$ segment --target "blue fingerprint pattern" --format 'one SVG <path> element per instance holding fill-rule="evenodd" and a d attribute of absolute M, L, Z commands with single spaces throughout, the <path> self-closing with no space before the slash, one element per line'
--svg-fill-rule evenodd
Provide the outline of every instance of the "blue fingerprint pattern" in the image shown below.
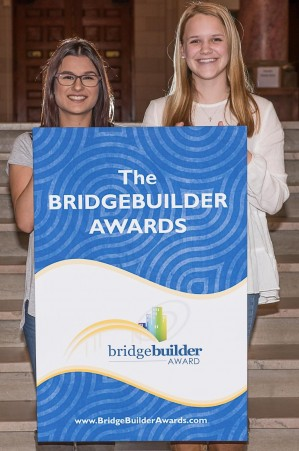
<path fill-rule="evenodd" d="M 88 259 L 103 262 L 125 270 L 169 288 L 193 294 L 207 294 L 225 290 L 245 279 L 247 270 L 246 239 L 246 129 L 242 127 L 117 127 L 113 128 L 46 128 L 34 129 L 35 239 L 35 268 L 36 272 L 58 261 L 73 259 Z M 76 209 L 48 210 L 48 194 L 65 195 L 97 195 L 101 200 L 104 195 L 138 194 L 149 195 L 156 200 L 159 193 L 175 195 L 179 202 L 186 193 L 193 193 L 199 196 L 203 193 L 226 193 L 229 208 L 168 208 L 166 204 L 160 208 L 126 209 L 119 208 L 107 209 L 101 205 L 93 210 Z M 89 233 L 94 220 L 120 221 L 137 219 L 142 227 L 145 218 L 157 221 L 164 219 L 174 222 L 181 218 L 185 218 L 187 229 L 185 233 L 122 233 L 115 231 L 111 234 Z M 126 186 L 117 171 L 130 169 L 144 175 L 155 174 L 156 184 L 134 184 L 131 176 Z"/>
<path fill-rule="evenodd" d="M 59 375 L 41 384 L 37 390 L 38 433 L 39 441 L 55 441 L 59 442 L 74 441 L 78 442 L 111 441 L 178 441 L 182 440 L 191 441 L 247 441 L 247 398 L 246 393 L 228 403 L 213 407 L 185 407 L 157 397 L 126 384 L 102 375 L 85 372 L 72 372 Z M 117 424 L 116 419 L 123 420 L 122 424 Z M 175 423 L 168 420 L 175 420 L 180 422 Z M 145 422 L 147 418 L 152 422 Z"/>

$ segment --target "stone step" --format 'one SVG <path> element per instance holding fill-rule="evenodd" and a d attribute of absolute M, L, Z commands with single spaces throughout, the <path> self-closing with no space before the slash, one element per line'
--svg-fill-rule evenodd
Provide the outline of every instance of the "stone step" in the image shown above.
<path fill-rule="evenodd" d="M 249 445 L 247 445 L 247 451 L 298 451 L 299 435 L 299 429 L 253 429 L 249 431 Z"/>
<path fill-rule="evenodd" d="M 290 185 L 289 183 L 289 188 L 290 194 L 298 194 L 299 192 L 299 185 L 297 184 Z"/>
<path fill-rule="evenodd" d="M 0 195 L 6 194 L 10 194 L 10 189 L 9 191 L 8 183 L 0 183 Z"/>
<path fill-rule="evenodd" d="M 277 255 L 276 258 L 279 272 L 295 272 L 295 273 L 299 272 L 299 252 L 298 254 L 290 255 L 291 254 L 285 255 Z"/>
<path fill-rule="evenodd" d="M 259 317 L 268 318 L 299 318 L 299 297 L 287 297 L 285 298 L 281 298 L 280 302 L 276 303 L 266 304 L 260 305 L 257 312 Z"/>
<path fill-rule="evenodd" d="M 12 219 L 0 217 L 0 232 L 17 232 L 18 230 L 16 226 L 16 225 Z"/>
<path fill-rule="evenodd" d="M 275 254 L 277 257 L 281 254 L 287 254 L 288 256 L 298 254 L 299 256 L 299 230 L 289 230 L 286 234 L 286 231 L 282 230 L 275 230 L 270 233 L 272 242 L 274 247 Z"/>
<path fill-rule="evenodd" d="M 248 358 L 248 370 L 299 370 L 299 347 L 297 344 L 293 345 L 277 345 L 273 344 L 265 345 L 257 345 L 251 344 L 249 349 Z"/>
<path fill-rule="evenodd" d="M 32 431 L 36 430 L 36 406 L 34 401 L 0 401 L 0 431 Z"/>
<path fill-rule="evenodd" d="M 26 258 L 25 256 L 0 256 L 0 274 L 24 274 L 25 272 Z"/>
<path fill-rule="evenodd" d="M 258 317 L 256 321 L 252 337 L 251 343 L 254 345 L 271 345 L 269 344 L 278 345 L 296 345 L 299 347 L 299 318 L 272 318 Z"/>
<path fill-rule="evenodd" d="M 292 150 L 299 149 L 299 133 L 298 122 L 290 121 L 283 121 L 282 124 L 284 130 L 285 148 L 287 150 Z"/>
<path fill-rule="evenodd" d="M 289 198 L 284 204 L 282 208 L 275 216 L 276 217 L 294 218 L 298 218 L 299 216 L 299 193 L 295 193 L 291 194 Z"/>
<path fill-rule="evenodd" d="M 1 347 L 0 350 L 0 373 L 31 373 L 31 367 L 30 363 L 29 356 L 27 349 L 23 347 L 24 348 L 17 347 L 13 348 Z"/>
<path fill-rule="evenodd" d="M 0 153 L 0 184 L 2 187 L 8 185 L 8 177 L 6 173 L 7 160 L 7 156 L 2 154 L 2 156 Z M 4 158 L 5 156 L 5 160 Z"/>
<path fill-rule="evenodd" d="M 291 150 L 285 149 L 284 156 L 285 160 L 292 161 L 298 161 L 299 159 L 299 149 L 296 148 L 296 149 Z"/>
<path fill-rule="evenodd" d="M 0 303 L 2 300 L 17 299 L 22 299 L 24 294 L 25 275 L 22 273 L 13 274 L 11 273 L 0 273 Z"/>
<path fill-rule="evenodd" d="M 267 218 L 268 225 L 270 232 L 281 231 L 298 231 L 299 229 L 299 217 L 291 218 L 281 217 L 275 216 L 271 216 Z"/>
<path fill-rule="evenodd" d="M 4 300 L 0 300 L 0 321 L 14 320 L 18 320 L 18 322 L 21 318 L 21 314 L 23 301 L 22 299 L 8 299 Z"/>
<path fill-rule="evenodd" d="M 25 233 L 19 232 L 1 231 L 0 239 L 1 241 L 0 254 L 0 258 L 3 258 L 7 256 L 15 257 L 18 256 L 26 256 L 27 254 L 29 235 Z"/>
<path fill-rule="evenodd" d="M 299 429 L 299 398 L 286 397 L 280 398 L 250 398 L 248 404 L 248 412 L 250 420 L 250 429 L 286 429 Z"/>
<path fill-rule="evenodd" d="M 285 171 L 288 175 L 287 182 L 290 185 L 294 185 L 298 184 L 299 180 L 299 153 L 285 153 Z"/>
<path fill-rule="evenodd" d="M 297 297 L 299 292 L 299 278 L 297 273 L 293 272 L 282 272 L 279 274 L 280 280 L 280 295 L 282 298 L 285 297 Z"/>
<path fill-rule="evenodd" d="M 1 218 L 8 219 L 8 218 L 12 220 L 14 216 L 13 211 L 10 194 L 4 194 L 0 195 L 0 206 Z"/>
<path fill-rule="evenodd" d="M 0 401 L 36 401 L 36 392 L 34 380 L 31 372 L 21 373 L 20 372 L 14 373 L 0 373 Z"/>
<path fill-rule="evenodd" d="M 268 398 L 277 397 L 294 397 L 299 396 L 299 369 L 295 370 L 268 370 L 264 371 L 258 370 L 249 370 L 248 379 L 248 394 L 250 399 L 260 397 Z"/>
<path fill-rule="evenodd" d="M 1 451 L 36 451 L 35 447 L 34 434 L 33 432 L 18 432 L 12 431 L 14 432 L 0 432 Z"/>
<path fill-rule="evenodd" d="M 24 347 L 25 343 L 22 331 L 20 329 L 20 324 L 19 320 L 8 320 L 0 322 L 0 347 L 14 348 L 15 347 Z"/>

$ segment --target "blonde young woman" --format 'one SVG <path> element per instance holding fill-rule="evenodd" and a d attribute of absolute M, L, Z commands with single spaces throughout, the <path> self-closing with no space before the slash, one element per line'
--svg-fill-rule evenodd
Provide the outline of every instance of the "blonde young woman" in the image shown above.
<path fill-rule="evenodd" d="M 279 302 L 279 282 L 275 257 L 267 225 L 266 214 L 274 214 L 279 211 L 289 195 L 286 183 L 287 177 L 284 166 L 284 137 L 282 128 L 271 102 L 253 94 L 244 66 L 239 35 L 233 18 L 227 9 L 223 6 L 208 2 L 194 2 L 185 10 L 178 24 L 174 55 L 174 75 L 169 94 L 165 97 L 151 101 L 146 111 L 143 124 L 147 126 L 157 126 L 194 125 L 205 126 L 246 125 L 248 133 L 248 150 L 247 154 L 248 172 L 248 340 L 253 329 L 258 303 Z M 236 443 L 211 443 L 206 446 L 194 443 L 171 444 L 175 451 L 195 451 L 204 450 L 208 446 L 209 451 L 240 451 L 245 449 L 245 445 Z"/>

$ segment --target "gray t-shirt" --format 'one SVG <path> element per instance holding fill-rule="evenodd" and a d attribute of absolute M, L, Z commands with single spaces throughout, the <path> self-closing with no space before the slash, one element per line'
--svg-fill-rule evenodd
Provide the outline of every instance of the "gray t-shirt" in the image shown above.
<path fill-rule="evenodd" d="M 8 160 L 7 171 L 8 173 L 10 164 L 25 166 L 33 168 L 33 153 L 32 140 L 30 133 L 26 132 L 18 136 L 15 141 L 10 155 Z M 28 309 L 28 313 L 33 316 L 35 316 L 35 302 L 34 279 L 34 252 L 33 248 L 34 238 L 34 232 L 31 232 L 29 239 L 28 252 L 27 256 L 25 285 L 24 302 L 27 300 L 29 301 Z M 24 321 L 24 307 L 23 311 L 21 323 L 21 327 L 23 327 Z"/>

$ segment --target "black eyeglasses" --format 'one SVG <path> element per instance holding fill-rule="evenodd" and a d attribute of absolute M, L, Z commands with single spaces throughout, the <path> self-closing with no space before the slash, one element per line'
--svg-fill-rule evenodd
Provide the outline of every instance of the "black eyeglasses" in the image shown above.
<path fill-rule="evenodd" d="M 92 74 L 77 75 L 69 73 L 59 73 L 55 75 L 55 77 L 62 86 L 71 86 L 76 83 L 77 79 L 79 78 L 82 84 L 86 87 L 93 87 L 97 86 L 100 81 L 100 77 L 98 75 Z"/>

